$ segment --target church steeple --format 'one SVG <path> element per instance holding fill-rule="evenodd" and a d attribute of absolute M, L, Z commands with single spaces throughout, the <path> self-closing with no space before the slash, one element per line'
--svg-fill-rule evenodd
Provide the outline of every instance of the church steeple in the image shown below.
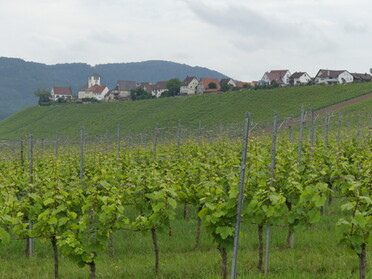
<path fill-rule="evenodd" d="M 98 74 L 94 74 L 88 77 L 88 88 L 89 88 L 95 85 L 99 85 L 100 87 L 101 83 L 100 82 L 101 76 L 98 75 Z"/>

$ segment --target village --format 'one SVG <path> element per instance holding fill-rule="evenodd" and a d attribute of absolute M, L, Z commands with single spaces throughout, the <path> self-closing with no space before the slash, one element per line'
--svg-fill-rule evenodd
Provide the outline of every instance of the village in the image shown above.
<path fill-rule="evenodd" d="M 249 82 L 235 81 L 231 78 L 225 78 L 220 80 L 213 78 L 199 78 L 187 76 L 183 81 L 175 80 L 179 82 L 179 86 L 175 95 L 185 96 L 212 93 L 219 93 L 247 88 L 258 89 L 268 89 L 278 87 L 330 84 L 343 84 L 355 82 L 368 82 L 372 81 L 372 69 L 369 70 L 371 74 L 365 73 L 351 73 L 346 70 L 336 70 L 320 69 L 314 78 L 305 72 L 296 72 L 291 74 L 289 70 L 273 70 L 265 72 L 261 80 Z M 71 87 L 53 86 L 50 92 L 50 100 L 57 102 L 79 101 L 82 102 L 108 102 L 130 100 L 135 100 L 134 94 L 139 91 L 145 93 L 150 98 L 158 98 L 170 95 L 165 93 L 169 91 L 169 81 L 159 81 L 156 83 L 118 80 L 115 87 L 111 89 L 104 85 L 101 85 L 101 76 L 96 73 L 88 77 L 88 81 L 85 86 L 78 91 L 77 94 L 73 94 Z"/>

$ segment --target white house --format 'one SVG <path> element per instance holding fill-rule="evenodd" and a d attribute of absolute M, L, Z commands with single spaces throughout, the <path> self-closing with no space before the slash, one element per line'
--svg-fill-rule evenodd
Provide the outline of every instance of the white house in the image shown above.
<path fill-rule="evenodd" d="M 310 76 L 305 72 L 296 72 L 290 76 L 289 79 L 289 84 L 292 85 L 302 85 L 307 84 L 312 80 Z"/>
<path fill-rule="evenodd" d="M 70 87 L 53 87 L 51 90 L 51 98 L 53 101 L 57 101 L 60 98 L 67 100 L 71 100 L 72 98 L 72 91 Z"/>
<path fill-rule="evenodd" d="M 315 83 L 320 84 L 339 84 L 350 83 L 354 81 L 353 77 L 348 71 L 344 70 L 332 70 L 320 69 L 315 77 Z"/>
<path fill-rule="evenodd" d="M 153 86 L 152 87 L 151 94 L 157 98 L 159 98 L 163 92 L 167 91 L 167 81 L 159 81 Z"/>
<path fill-rule="evenodd" d="M 224 78 L 226 79 L 221 79 L 220 82 L 220 86 L 222 87 L 226 85 L 230 86 L 231 87 L 235 87 L 237 86 L 233 79 L 229 78 Z"/>
<path fill-rule="evenodd" d="M 195 78 L 197 77 L 186 77 L 184 81 L 181 83 L 180 90 L 180 94 L 183 95 L 195 95 L 197 90 L 197 85 L 198 87 L 199 81 Z"/>
<path fill-rule="evenodd" d="M 105 101 L 113 101 L 130 99 L 131 90 L 135 89 L 139 86 L 138 83 L 134 81 L 130 81 L 118 80 L 115 88 L 109 91 L 109 92 L 105 97 Z"/>
<path fill-rule="evenodd" d="M 260 84 L 267 85 L 269 85 L 273 83 L 273 82 L 277 83 L 282 86 L 290 84 L 289 83 L 289 78 L 291 75 L 290 71 L 288 70 L 273 70 L 269 72 L 265 72 L 265 73 L 260 81 Z"/>

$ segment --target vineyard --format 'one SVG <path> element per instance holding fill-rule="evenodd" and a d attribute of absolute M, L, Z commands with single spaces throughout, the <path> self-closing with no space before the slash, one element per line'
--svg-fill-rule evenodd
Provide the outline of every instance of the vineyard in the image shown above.
<path fill-rule="evenodd" d="M 175 127 L 165 128 L 156 125 L 153 131 L 138 135 L 122 134 L 119 126 L 116 132 L 101 136 L 91 135 L 82 128 L 78 137 L 70 138 L 59 135 L 52 141 L 34 139 L 31 135 L 23 140 L 1 141 L 0 166 L 0 278 L 123 278 L 235 278 L 372 278 L 369 258 L 372 241 L 372 130 L 371 115 L 361 115 L 351 118 L 340 115 L 316 115 L 303 109 L 299 120 L 278 122 L 275 114 L 272 126 L 258 130 L 247 113 L 244 124 L 224 126 L 210 131 L 201 126 L 194 130 L 183 128 L 180 121 Z"/>

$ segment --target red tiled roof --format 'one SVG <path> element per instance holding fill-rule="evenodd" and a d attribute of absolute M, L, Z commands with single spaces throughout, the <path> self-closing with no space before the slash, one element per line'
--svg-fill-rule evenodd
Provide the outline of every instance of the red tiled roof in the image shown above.
<path fill-rule="evenodd" d="M 96 94 L 100 94 L 105 90 L 106 86 L 103 86 L 95 85 L 91 87 L 87 90 L 91 91 Z"/>
<path fill-rule="evenodd" d="M 296 77 L 296 79 L 300 78 L 304 73 L 305 75 L 305 72 L 296 72 L 292 74 L 289 78 L 290 79 L 295 79 Z"/>
<path fill-rule="evenodd" d="M 216 91 L 220 90 L 221 86 L 220 88 L 220 84 L 218 80 L 219 79 L 209 78 L 202 78 L 200 81 L 203 85 L 205 89 L 204 91 L 208 91 L 209 92 L 208 90 Z M 216 89 L 209 89 L 209 85 L 211 82 L 215 83 L 217 87 Z"/>
<path fill-rule="evenodd" d="M 138 84 L 134 81 L 128 81 L 118 80 L 117 83 L 118 90 L 123 91 L 129 91 L 133 89 L 136 89 L 137 85 Z"/>
<path fill-rule="evenodd" d="M 64 95 L 71 96 L 72 94 L 72 92 L 70 87 L 53 87 L 53 91 L 55 95 Z"/>
<path fill-rule="evenodd" d="M 317 77 L 326 78 L 333 77 L 331 78 L 336 78 L 342 73 L 346 71 L 347 70 L 332 70 L 320 69 L 316 76 Z"/>
<path fill-rule="evenodd" d="M 248 84 L 246 85 L 251 85 L 251 83 L 249 82 L 242 82 L 240 81 L 236 83 L 236 86 L 240 88 L 243 88 L 244 86 L 244 85 Z"/>
<path fill-rule="evenodd" d="M 273 70 L 267 73 L 267 74 L 270 81 L 271 82 L 275 81 L 277 82 L 281 82 L 279 81 L 283 82 L 282 79 L 288 71 L 289 70 Z"/>
<path fill-rule="evenodd" d="M 194 77 L 189 77 L 187 76 L 182 83 L 181 86 L 188 86 L 194 78 L 197 79 Z"/>
<path fill-rule="evenodd" d="M 154 89 L 161 90 L 167 89 L 167 81 L 159 81 L 159 83 L 158 81 L 154 87 L 156 88 Z"/>

